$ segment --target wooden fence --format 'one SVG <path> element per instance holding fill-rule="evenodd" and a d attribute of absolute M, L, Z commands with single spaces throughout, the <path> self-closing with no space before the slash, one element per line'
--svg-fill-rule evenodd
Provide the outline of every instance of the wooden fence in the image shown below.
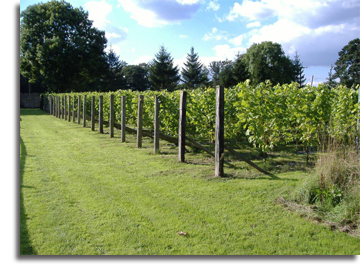
<path fill-rule="evenodd" d="M 137 148 L 142 148 L 142 137 L 146 136 L 154 138 L 154 154 L 158 154 L 160 150 L 159 140 L 162 139 L 175 144 L 179 146 L 178 155 L 179 162 L 185 162 L 186 146 L 203 150 L 215 159 L 215 177 L 224 177 L 224 163 L 231 164 L 225 160 L 225 149 L 231 154 L 243 161 L 264 174 L 274 177 L 273 175 L 258 166 L 239 153 L 224 144 L 224 88 L 221 86 L 216 86 L 216 113 L 215 136 L 215 154 L 194 140 L 186 136 L 186 118 L 187 92 L 184 91 L 180 93 L 179 120 L 178 138 L 162 134 L 159 129 L 159 112 L 160 106 L 158 96 L 155 94 L 154 101 L 155 108 L 154 115 L 154 131 L 143 129 L 143 114 L 144 96 L 140 95 L 138 99 L 137 126 L 136 130 L 125 126 L 126 119 L 125 96 L 121 96 L 121 125 L 114 122 L 114 94 L 110 95 L 109 121 L 103 121 L 103 95 L 99 96 L 98 120 L 95 119 L 95 97 L 91 96 L 91 117 L 86 114 L 87 107 L 86 104 L 86 95 L 84 95 L 81 103 L 81 96 L 78 96 L 77 114 L 75 114 L 75 98 L 68 96 L 53 96 L 43 97 L 42 106 L 43 110 L 48 111 L 50 115 L 66 120 L 70 123 L 72 116 L 72 122 L 75 122 L 75 115 L 77 118 L 77 124 L 80 124 L 82 115 L 82 126 L 86 128 L 86 120 L 90 121 L 90 125 L 91 131 L 95 131 L 95 122 L 98 122 L 98 131 L 100 134 L 104 133 L 103 129 L 104 125 L 108 125 L 110 138 L 114 137 L 114 128 L 121 130 L 121 142 L 126 142 L 126 131 L 137 135 Z"/>

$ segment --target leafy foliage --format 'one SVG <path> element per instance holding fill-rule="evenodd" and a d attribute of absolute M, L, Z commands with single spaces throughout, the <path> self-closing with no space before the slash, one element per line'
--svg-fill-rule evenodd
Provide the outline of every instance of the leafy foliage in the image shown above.
<path fill-rule="evenodd" d="M 340 83 L 348 87 L 355 86 L 360 84 L 360 38 L 355 39 L 350 41 L 339 53 L 339 57 L 335 64 L 335 70 L 336 72 L 334 77 L 340 77 Z"/>
<path fill-rule="evenodd" d="M 252 83 L 257 84 L 269 80 L 275 85 L 279 83 L 281 84 L 290 83 L 294 80 L 294 67 L 292 62 L 289 57 L 285 56 L 285 54 L 280 44 L 271 42 L 264 42 L 259 44 L 253 44 L 247 51 L 244 57 L 244 60 L 248 69 Z"/>
<path fill-rule="evenodd" d="M 294 82 L 290 84 L 279 85 L 273 86 L 270 81 L 252 86 L 248 80 L 232 88 L 225 89 L 225 140 L 230 141 L 238 141 L 246 137 L 250 143 L 265 153 L 270 152 L 274 147 L 299 140 L 309 151 L 309 146 L 319 146 L 325 139 L 334 138 L 345 143 L 350 143 L 356 138 L 356 121 L 359 116 L 359 107 L 356 90 L 347 88 L 341 85 L 334 89 L 324 84 L 317 87 L 306 86 L 300 90 L 298 83 Z M 137 103 L 139 94 L 144 94 L 144 127 L 152 129 L 154 118 L 154 96 L 158 95 L 160 103 L 160 130 L 169 135 L 176 136 L 178 132 L 179 106 L 180 90 L 169 93 L 165 91 L 158 92 L 154 91 L 138 92 L 127 90 L 121 90 L 110 93 L 87 93 L 88 103 L 88 111 L 90 115 L 90 95 L 104 95 L 104 115 L 108 118 L 108 98 L 111 93 L 115 95 L 115 108 L 116 120 L 120 121 L 121 107 L 121 96 L 126 96 L 127 125 L 135 126 L 137 118 Z M 215 134 L 215 88 L 199 88 L 188 92 L 187 113 L 187 134 L 199 141 L 213 142 Z M 72 93 L 67 95 L 75 96 L 75 100 L 80 93 Z"/>
<path fill-rule="evenodd" d="M 86 87 L 86 83 L 94 81 L 100 77 L 102 73 L 106 68 L 106 57 L 104 51 L 105 46 L 107 42 L 104 32 L 92 27 L 92 22 L 88 18 L 88 13 L 81 8 L 73 8 L 70 4 L 63 1 L 53 1 L 30 6 L 24 11 L 20 15 L 21 20 L 20 25 L 20 70 L 22 74 L 32 82 L 40 81 L 51 91 L 61 91 L 82 90 Z"/>
<path fill-rule="evenodd" d="M 123 68 L 122 73 L 125 80 L 127 90 L 128 89 L 129 89 L 137 91 L 143 91 L 149 89 L 150 85 L 149 80 L 149 68 L 147 64 L 143 63 L 142 64 L 136 65 L 127 65 L 127 66 Z"/>

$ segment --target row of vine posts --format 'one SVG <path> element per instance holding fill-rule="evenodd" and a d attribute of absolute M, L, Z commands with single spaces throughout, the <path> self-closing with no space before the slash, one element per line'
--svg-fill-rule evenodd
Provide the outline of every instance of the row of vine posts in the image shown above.
<path fill-rule="evenodd" d="M 259 171 L 267 175 L 274 177 L 274 176 L 249 160 L 231 148 L 225 145 L 224 140 L 224 87 L 218 85 L 216 88 L 216 113 L 215 136 L 215 154 L 194 140 L 186 136 L 186 116 L 187 92 L 183 90 L 180 94 L 179 119 L 179 124 L 178 139 L 161 133 L 159 129 L 159 110 L 160 106 L 158 96 L 155 94 L 154 102 L 155 106 L 154 117 L 154 132 L 143 130 L 143 115 L 144 95 L 139 95 L 138 100 L 137 123 L 137 130 L 125 126 L 126 111 L 125 104 L 125 96 L 121 96 L 121 124 L 115 124 L 114 105 L 114 95 L 110 93 L 109 121 L 103 121 L 103 95 L 99 95 L 98 133 L 103 134 L 104 123 L 109 126 L 109 138 L 114 137 L 114 128 L 121 129 L 121 142 L 125 142 L 126 131 L 136 134 L 137 138 L 137 148 L 142 148 L 142 136 L 145 135 L 154 138 L 154 155 L 160 152 L 159 142 L 160 138 L 169 141 L 178 145 L 178 162 L 185 162 L 185 145 L 197 148 L 206 152 L 215 159 L 215 177 L 224 177 L 225 148 L 230 153 Z M 77 114 L 75 114 L 75 98 L 71 96 L 48 95 L 47 102 L 48 106 L 44 109 L 45 101 L 44 96 L 41 106 L 43 110 L 48 109 L 50 115 L 69 121 L 75 122 L 75 117 L 77 117 L 77 124 L 81 124 L 81 115 L 82 117 L 82 126 L 85 127 L 88 119 L 91 125 L 91 131 L 95 131 L 95 96 L 91 96 L 91 117 L 87 116 L 86 112 L 87 106 L 87 100 L 85 94 L 82 101 L 80 96 L 78 96 Z M 81 107 L 81 100 L 83 103 Z"/>

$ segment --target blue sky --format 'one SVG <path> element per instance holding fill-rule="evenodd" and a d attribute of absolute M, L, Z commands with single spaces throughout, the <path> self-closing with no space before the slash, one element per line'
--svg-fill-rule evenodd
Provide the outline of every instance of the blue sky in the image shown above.
<path fill-rule="evenodd" d="M 175 63 L 180 67 L 184 63 L 186 55 L 192 45 L 206 67 L 211 61 L 217 60 L 234 59 L 237 52 L 243 53 L 254 43 L 259 43 L 263 41 L 273 41 L 281 44 L 286 54 L 293 58 L 297 51 L 304 66 L 307 82 L 310 82 L 313 74 L 315 84 L 325 81 L 331 66 L 338 59 L 338 53 L 350 40 L 360 37 L 360 0 L 334 0 L 330 1 L 294 0 L 246 0 L 240 1 L 196 0 L 67 0 L 74 7 L 82 7 L 89 12 L 89 16 L 94 26 L 106 32 L 109 47 L 111 46 L 123 60 L 130 64 L 135 64 L 151 61 L 162 45 L 171 53 Z M 21 0 L 19 10 L 24 11 L 29 5 L 40 3 L 36 0 Z"/>

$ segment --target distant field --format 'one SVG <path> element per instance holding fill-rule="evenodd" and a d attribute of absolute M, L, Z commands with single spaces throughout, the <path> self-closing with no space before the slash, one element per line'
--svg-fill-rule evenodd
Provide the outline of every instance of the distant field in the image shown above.
<path fill-rule="evenodd" d="M 162 142 L 161 155 L 152 155 L 152 140 L 146 138 L 142 149 L 135 149 L 135 136 L 128 134 L 126 143 L 120 143 L 120 133 L 115 131 L 115 138 L 110 139 L 107 133 L 99 134 L 74 123 L 55 118 L 40 110 L 20 109 L 20 254 L 57 255 L 286 255 L 360 255 L 360 240 L 338 231 L 333 231 L 328 227 L 303 218 L 276 203 L 277 198 L 288 195 L 302 184 L 307 172 L 295 171 L 277 174 L 279 180 L 260 175 L 239 162 L 234 162 L 235 168 L 224 167 L 228 177 L 221 179 L 214 178 L 214 162 L 205 155 L 187 154 L 187 164 L 177 163 L 177 147 Z M 179 235 L 180 231 L 188 234 Z"/>

